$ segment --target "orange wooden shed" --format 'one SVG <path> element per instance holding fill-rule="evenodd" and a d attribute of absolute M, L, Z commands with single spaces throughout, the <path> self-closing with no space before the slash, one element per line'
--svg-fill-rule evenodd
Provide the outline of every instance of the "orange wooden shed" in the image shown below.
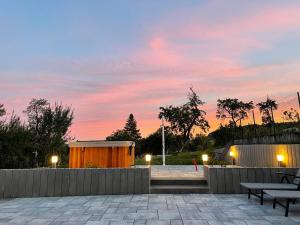
<path fill-rule="evenodd" d="M 69 168 L 126 168 L 134 165 L 134 151 L 135 143 L 131 141 L 77 141 L 75 142 L 70 142 L 69 145 L 70 150 L 69 155 Z"/>

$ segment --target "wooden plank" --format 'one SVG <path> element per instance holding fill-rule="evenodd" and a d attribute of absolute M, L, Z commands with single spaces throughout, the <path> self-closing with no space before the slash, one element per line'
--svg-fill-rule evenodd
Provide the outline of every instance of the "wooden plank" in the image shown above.
<path fill-rule="evenodd" d="M 259 182 L 260 183 L 264 182 L 264 175 L 263 171 L 264 172 L 263 168 L 255 168 L 255 182 Z"/>
<path fill-rule="evenodd" d="M 224 173 L 224 179 L 225 183 L 224 181 L 225 187 L 225 193 L 230 194 L 234 193 L 233 192 L 233 181 L 232 168 L 225 168 L 223 169 Z"/>
<path fill-rule="evenodd" d="M 68 169 L 61 169 L 62 173 L 62 181 L 61 192 L 61 196 L 68 196 L 70 195 L 69 191 L 70 185 L 70 170 Z"/>
<path fill-rule="evenodd" d="M 91 169 L 85 169 L 84 172 L 84 189 L 83 194 L 86 195 L 90 195 L 91 191 L 91 176 L 92 172 Z"/>
<path fill-rule="evenodd" d="M 85 174 L 84 169 L 78 169 L 77 172 L 76 188 L 76 195 L 80 196 L 84 195 L 84 178 Z"/>
<path fill-rule="evenodd" d="M 37 169 L 33 170 L 32 169 L 33 175 L 33 181 L 32 196 L 35 197 L 39 197 L 40 195 L 41 179 L 41 170 Z"/>
<path fill-rule="evenodd" d="M 26 175 L 27 173 L 25 169 L 21 169 L 19 170 L 20 176 L 17 186 L 18 184 L 17 190 L 18 188 L 18 196 L 21 197 L 26 197 L 26 189 L 27 175 Z"/>
<path fill-rule="evenodd" d="M 217 184 L 218 188 L 217 186 L 218 192 L 216 193 L 220 194 L 224 194 L 226 190 L 225 178 L 224 169 L 225 168 L 218 168 L 216 169 L 217 171 Z"/>
<path fill-rule="evenodd" d="M 98 173 L 97 169 L 92 169 L 91 172 L 91 195 L 96 195 L 98 194 L 99 184 Z"/>
<path fill-rule="evenodd" d="M 0 169 L 0 199 L 4 198 L 4 192 L 5 188 L 4 184 L 5 180 L 5 173 L 3 169 Z"/>
<path fill-rule="evenodd" d="M 48 169 L 41 169 L 41 174 L 40 178 L 41 176 L 40 191 L 39 196 L 44 197 L 42 196 L 47 196 L 47 192 L 48 184 L 47 185 L 48 179 Z"/>
<path fill-rule="evenodd" d="M 33 170 L 29 169 L 27 170 L 25 170 L 26 179 L 25 186 L 25 191 L 26 189 L 25 196 L 28 197 L 32 197 L 33 193 Z"/>
<path fill-rule="evenodd" d="M 268 183 L 272 182 L 271 173 L 271 169 L 269 168 L 264 168 L 262 169 L 263 171 L 263 181 L 264 183 Z"/>
<path fill-rule="evenodd" d="M 77 193 L 77 175 L 78 169 L 70 169 L 69 172 L 69 177 L 70 181 L 68 182 L 70 182 L 69 187 L 69 195 L 71 196 L 75 196 Z"/>
<path fill-rule="evenodd" d="M 240 176 L 240 180 L 241 184 L 243 182 L 249 182 L 248 179 L 248 169 L 246 168 L 239 168 Z M 247 193 L 247 189 L 246 189 L 242 187 L 240 187 L 241 191 L 241 193 Z"/>
<path fill-rule="evenodd" d="M 120 184 L 121 182 L 120 189 L 120 194 L 124 194 L 122 195 L 128 194 L 128 169 L 123 169 L 119 172 L 121 172 L 120 177 Z"/>
<path fill-rule="evenodd" d="M 53 197 L 55 193 L 55 169 L 49 169 L 48 172 L 47 188 L 47 196 L 49 197 Z"/>
<path fill-rule="evenodd" d="M 114 195 L 120 194 L 121 190 L 121 180 L 120 169 L 113 169 L 112 172 L 113 183 L 112 186 L 113 184 L 112 189 L 113 189 L 112 194 L 116 194 Z"/>
<path fill-rule="evenodd" d="M 134 169 L 128 169 L 128 180 L 127 182 L 128 186 L 127 191 L 128 189 L 128 194 L 134 194 L 135 188 L 134 189 L 135 185 L 135 176 Z"/>
<path fill-rule="evenodd" d="M 55 179 L 54 192 L 54 196 L 61 196 L 62 194 L 62 169 L 55 169 Z"/>
<path fill-rule="evenodd" d="M 146 168 L 148 169 L 143 169 L 142 172 L 142 194 L 149 194 L 150 192 L 150 169 Z"/>
<path fill-rule="evenodd" d="M 16 169 L 12 170 L 12 187 L 11 185 L 12 191 L 12 197 L 15 198 L 20 197 L 20 194 L 18 189 L 19 185 L 19 183 L 22 173 L 21 175 L 21 170 L 19 169 Z"/>
<path fill-rule="evenodd" d="M 240 182 L 241 184 L 240 173 L 240 169 L 238 168 L 233 168 L 232 171 L 233 185 L 232 190 L 234 194 L 238 194 L 241 193 Z"/>
<path fill-rule="evenodd" d="M 105 169 L 99 169 L 97 170 L 98 178 L 98 190 L 97 194 L 100 195 L 104 195 L 106 192 L 106 184 L 105 186 L 106 176 Z"/>
<path fill-rule="evenodd" d="M 141 169 L 135 169 L 134 172 L 135 177 L 134 178 L 134 194 L 141 194 L 142 192 L 141 188 L 142 184 L 142 180 Z"/>
<path fill-rule="evenodd" d="M 112 193 L 113 183 L 113 174 L 112 170 L 114 169 L 106 169 L 105 172 L 105 194 L 111 195 L 113 192 Z"/>
<path fill-rule="evenodd" d="M 12 198 L 13 193 L 12 192 L 12 176 L 13 174 L 11 169 L 5 169 L 4 172 L 5 176 L 4 177 L 4 198 Z"/>
<path fill-rule="evenodd" d="M 209 185 L 210 193 L 215 194 L 219 193 L 218 192 L 218 181 L 217 172 L 217 168 L 209 168 Z"/>

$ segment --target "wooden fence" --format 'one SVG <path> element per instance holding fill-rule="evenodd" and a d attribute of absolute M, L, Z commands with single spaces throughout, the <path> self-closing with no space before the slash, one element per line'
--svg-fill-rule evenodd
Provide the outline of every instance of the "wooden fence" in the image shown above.
<path fill-rule="evenodd" d="M 278 167 L 277 156 L 279 154 L 284 156 L 284 160 L 282 164 L 286 167 L 300 167 L 300 144 L 258 144 L 256 145 L 234 145 L 230 147 L 230 151 L 234 152 L 235 161 L 236 165 L 242 166 L 253 167 Z M 228 152 L 226 156 L 226 161 L 232 162 Z"/>
<path fill-rule="evenodd" d="M 240 184 L 242 182 L 262 182 L 266 183 L 270 182 L 272 183 L 276 183 L 280 182 L 280 176 L 276 172 L 287 172 L 292 174 L 296 174 L 298 168 L 256 168 L 234 167 L 226 167 L 226 168 L 218 166 L 204 166 L 204 175 L 208 182 L 210 193 L 217 194 L 236 194 L 247 193 L 247 190 L 241 187 Z"/>
<path fill-rule="evenodd" d="M 93 195 L 108 195 L 131 194 L 143 194 L 149 193 L 150 181 L 150 168 L 123 168 L 121 169 L 6 169 L 0 170 L 0 198 L 28 197 L 53 196 L 70 196 Z"/>

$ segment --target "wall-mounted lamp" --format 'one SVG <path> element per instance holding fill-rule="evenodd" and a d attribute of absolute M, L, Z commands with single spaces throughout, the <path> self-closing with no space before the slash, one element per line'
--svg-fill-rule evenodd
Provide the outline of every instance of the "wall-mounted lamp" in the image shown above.
<path fill-rule="evenodd" d="M 146 154 L 148 155 L 145 155 L 145 160 L 148 165 L 152 164 L 151 163 L 152 156 L 150 154 Z"/>
<path fill-rule="evenodd" d="M 56 167 L 58 160 L 58 156 L 57 155 L 53 155 L 51 158 L 52 168 L 56 168 Z"/>
<path fill-rule="evenodd" d="M 229 155 L 232 159 L 232 165 L 235 165 L 235 152 L 231 150 L 229 153 Z"/>
<path fill-rule="evenodd" d="M 207 163 L 208 159 L 208 155 L 207 154 L 203 154 L 202 156 L 202 160 L 204 165 Z"/>
<path fill-rule="evenodd" d="M 283 160 L 284 162 L 284 156 L 280 154 L 278 154 L 277 157 L 278 167 L 281 167 L 282 165 Z"/>

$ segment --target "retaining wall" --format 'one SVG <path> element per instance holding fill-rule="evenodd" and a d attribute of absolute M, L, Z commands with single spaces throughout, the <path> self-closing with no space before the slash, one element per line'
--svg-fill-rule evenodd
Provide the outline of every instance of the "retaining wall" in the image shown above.
<path fill-rule="evenodd" d="M 204 175 L 207 180 L 209 187 L 210 193 L 217 194 L 236 194 L 247 193 L 246 189 L 241 187 L 240 184 L 242 182 L 253 182 L 276 183 L 280 182 L 280 176 L 276 172 L 286 172 L 292 174 L 296 174 L 298 168 L 268 168 L 238 167 L 226 167 L 226 168 L 218 166 L 204 166 Z"/>
<path fill-rule="evenodd" d="M 38 197 L 47 196 L 51 197 L 56 196 L 71 196 L 94 195 L 109 195 L 132 194 L 144 194 L 149 193 L 150 181 L 150 168 L 123 168 L 119 169 L 114 169 L 4 169 L 0 170 L 0 198 L 29 197 Z"/>
<path fill-rule="evenodd" d="M 280 154 L 284 156 L 283 166 L 288 167 L 300 167 L 300 144 L 257 144 L 255 145 L 234 145 L 230 147 L 230 151 L 233 151 L 235 154 L 235 159 L 236 165 L 250 167 L 277 167 L 278 165 L 277 159 L 277 155 Z M 230 156 L 229 158 L 229 151 L 226 156 L 226 161 L 231 161 Z"/>

